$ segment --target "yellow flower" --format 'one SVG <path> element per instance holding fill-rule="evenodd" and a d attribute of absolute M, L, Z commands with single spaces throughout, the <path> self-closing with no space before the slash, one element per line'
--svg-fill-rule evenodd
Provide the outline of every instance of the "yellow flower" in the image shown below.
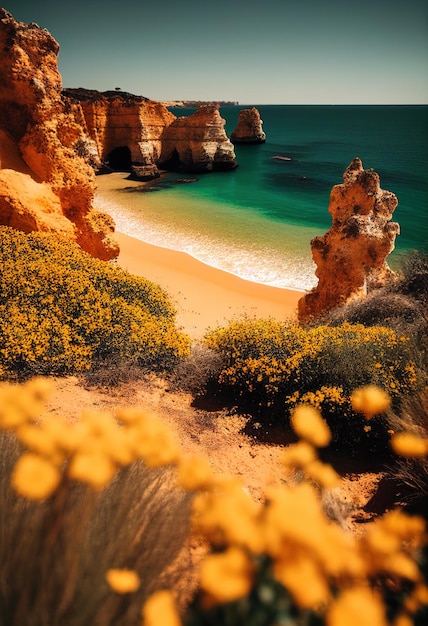
<path fill-rule="evenodd" d="M 149 413 L 140 413 L 140 420 L 130 427 L 128 433 L 133 435 L 133 446 L 135 454 L 139 456 L 145 463 L 148 467 L 153 468 L 174 463 L 180 458 L 180 451 L 178 442 L 175 436 L 169 428 L 156 416 Z"/>
<path fill-rule="evenodd" d="M 183 489 L 191 490 L 206 489 L 216 484 L 216 481 L 210 465 L 205 458 L 195 457 L 189 457 L 181 460 L 178 469 L 178 483 Z"/>
<path fill-rule="evenodd" d="M 379 414 L 387 410 L 391 403 L 390 397 L 385 391 L 374 385 L 369 385 L 359 388 L 354 391 L 351 396 L 351 404 L 353 409 L 358 412 L 363 413 L 366 419 L 371 419 L 374 415 Z"/>
<path fill-rule="evenodd" d="M 74 455 L 70 463 L 69 472 L 70 477 L 90 485 L 97 490 L 101 489 L 106 486 L 113 476 L 116 470 L 115 466 L 109 457 L 99 452 L 95 451 L 93 452 L 79 452 Z"/>
<path fill-rule="evenodd" d="M 253 576 L 253 566 L 247 555 L 240 549 L 236 547 L 230 547 L 225 552 L 218 554 L 211 554 L 206 557 L 201 566 L 201 588 L 215 601 L 222 603 L 230 602 L 246 596 L 249 592 L 251 588 Z"/>
<path fill-rule="evenodd" d="M 402 432 L 394 435 L 391 440 L 392 447 L 395 453 L 405 457 L 422 458 L 428 454 L 428 440 L 425 440 L 418 436 L 410 432 Z"/>
<path fill-rule="evenodd" d="M 341 481 L 340 477 L 331 465 L 322 462 L 318 460 L 314 460 L 305 467 L 305 472 L 307 476 L 326 489 L 328 489 L 339 486 Z"/>
<path fill-rule="evenodd" d="M 297 555 L 293 558 L 276 561 L 274 569 L 275 576 L 292 594 L 296 603 L 302 608 L 315 608 L 327 602 L 330 596 L 329 586 L 324 576 L 313 558 L 309 556 Z"/>
<path fill-rule="evenodd" d="M 201 493 L 194 499 L 193 506 L 194 513 L 193 520 L 196 529 L 202 532 L 215 543 L 223 543 L 224 541 L 244 546 L 255 553 L 261 551 L 263 546 L 263 539 L 259 522 L 260 504 L 255 502 L 248 494 L 244 492 L 241 484 L 237 480 L 230 479 L 223 482 L 219 481 L 219 488 L 218 492 Z"/>
<path fill-rule="evenodd" d="M 320 412 L 313 407 L 308 405 L 299 405 L 294 411 L 291 418 L 292 426 L 297 435 L 308 441 L 318 447 L 323 447 L 329 445 L 331 438 L 331 434 L 327 424 L 322 418 Z"/>
<path fill-rule="evenodd" d="M 143 621 L 143 626 L 181 626 L 181 622 L 178 613 L 174 599 L 170 591 L 164 590 L 159 590 L 152 594 L 147 600 L 143 607 L 142 613 Z"/>
<path fill-rule="evenodd" d="M 288 468 L 303 468 L 316 459 L 315 451 L 312 445 L 304 441 L 303 441 L 290 445 L 282 454 L 281 459 L 284 465 Z"/>
<path fill-rule="evenodd" d="M 61 478 L 61 474 L 58 468 L 49 461 L 31 452 L 22 455 L 18 460 L 12 474 L 12 485 L 19 494 L 30 499 L 41 500 L 51 496 L 57 487 Z"/>
<path fill-rule="evenodd" d="M 64 460 L 64 456 L 58 448 L 56 442 L 50 433 L 40 427 L 30 423 L 26 423 L 19 427 L 17 431 L 18 439 L 29 449 L 48 458 L 56 464 L 61 464 Z"/>
<path fill-rule="evenodd" d="M 327 612 L 327 626 L 387 626 L 387 622 L 383 605 L 379 597 L 367 588 L 360 587 L 343 591 Z"/>
<path fill-rule="evenodd" d="M 135 571 L 126 569 L 109 569 L 106 574 L 106 579 L 111 588 L 118 593 L 122 594 L 135 592 L 140 586 L 140 580 L 138 575 Z"/>

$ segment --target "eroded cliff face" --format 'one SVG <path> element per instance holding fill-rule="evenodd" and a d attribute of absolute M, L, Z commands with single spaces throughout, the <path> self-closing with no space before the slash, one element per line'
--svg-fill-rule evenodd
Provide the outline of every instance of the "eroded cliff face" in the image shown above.
<path fill-rule="evenodd" d="M 231 134 L 231 140 L 233 144 L 255 144 L 264 143 L 266 140 L 266 135 L 261 127 L 263 123 L 260 117 L 260 114 L 257 108 L 254 107 L 250 109 L 244 109 L 239 112 L 238 124 Z"/>
<path fill-rule="evenodd" d="M 344 172 L 343 183 L 334 186 L 331 192 L 328 210 L 332 217 L 332 227 L 321 237 L 316 237 L 311 241 L 312 255 L 317 267 L 318 284 L 313 290 L 300 299 L 298 306 L 299 321 L 304 322 L 317 317 L 351 299 L 364 297 L 372 289 L 382 285 L 394 275 L 386 262 L 386 258 L 394 248 L 396 236 L 399 232 L 399 225 L 391 221 L 393 212 L 399 202 L 393 193 L 381 189 L 379 175 L 372 169 L 364 170 L 361 160 L 356 158 Z"/>
<path fill-rule="evenodd" d="M 0 9 L 0 53 L 2 61 L 0 84 L 0 223 L 27 232 L 31 230 L 59 231 L 65 233 L 79 243 L 83 249 L 102 259 L 113 259 L 118 253 L 118 246 L 110 236 L 115 227 L 110 217 L 93 209 L 92 204 L 95 186 L 94 171 L 76 152 L 76 145 L 82 138 L 82 129 L 64 105 L 61 94 L 61 77 L 58 71 L 57 59 L 59 45 L 49 33 L 35 24 L 18 23 L 5 9 Z"/>
<path fill-rule="evenodd" d="M 218 105 L 201 105 L 191 116 L 176 118 L 164 131 L 162 138 L 162 149 L 158 164 L 166 169 L 190 172 L 202 172 L 231 170 L 236 167 L 236 158 L 233 145 L 227 135 L 225 129 L 225 120 L 221 117 Z"/>
<path fill-rule="evenodd" d="M 163 104 L 148 99 L 144 97 L 117 91 L 101 93 L 95 90 L 75 89 L 66 89 L 63 93 L 76 120 L 82 127 L 86 136 L 93 142 L 99 161 L 112 166 L 115 170 L 117 165 L 122 166 L 126 169 L 130 169 L 131 165 L 152 166 L 158 162 L 161 152 L 162 136 L 166 127 L 170 125 L 176 118 Z"/>

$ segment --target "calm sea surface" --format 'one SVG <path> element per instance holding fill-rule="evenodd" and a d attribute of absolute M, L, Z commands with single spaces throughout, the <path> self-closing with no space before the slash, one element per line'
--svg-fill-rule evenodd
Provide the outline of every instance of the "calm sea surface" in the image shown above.
<path fill-rule="evenodd" d="M 396 248 L 389 258 L 391 266 L 397 266 L 402 255 L 413 249 L 428 251 L 428 106 L 307 106 L 255 105 L 260 112 L 267 137 L 266 143 L 254 146 L 234 146 L 239 167 L 231 172 L 198 175 L 196 182 L 182 183 L 183 175 L 170 173 L 151 186 L 124 187 L 122 174 L 98 177 L 96 205 L 114 216 L 118 230 L 147 242 L 186 252 L 206 263 L 254 281 L 277 286 L 305 290 L 316 284 L 310 249 L 310 238 L 325 233 L 331 222 L 327 209 L 332 186 L 342 182 L 343 171 L 355 157 L 361 158 L 365 168 L 373 168 L 380 176 L 382 188 L 396 193 L 399 203 L 393 219 L 400 224 L 401 232 L 396 241 Z M 225 121 L 228 136 L 237 124 L 239 111 L 252 105 L 221 107 L 220 112 Z M 191 114 L 191 109 L 171 109 L 178 116 Z M 277 156 L 287 157 L 291 160 L 279 160 Z"/>

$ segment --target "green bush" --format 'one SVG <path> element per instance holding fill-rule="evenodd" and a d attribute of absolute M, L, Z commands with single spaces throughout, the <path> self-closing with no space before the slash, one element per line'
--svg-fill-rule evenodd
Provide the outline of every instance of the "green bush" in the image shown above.
<path fill-rule="evenodd" d="M 175 327 L 175 311 L 167 294 L 157 285 L 143 278 L 131 275 L 113 264 L 98 260 L 85 253 L 75 244 L 59 236 L 45 233 L 32 233 L 27 235 L 6 227 L 0 227 L 0 263 L 2 270 L 0 277 L 0 377 L 24 377 L 35 374 L 62 374 L 87 370 L 108 359 L 110 363 L 128 358 L 137 361 L 142 368 L 165 370 L 172 368 L 189 350 L 190 339 Z"/>
<path fill-rule="evenodd" d="M 207 347 L 221 354 L 224 363 L 216 376 L 217 392 L 227 394 L 241 409 L 263 417 L 267 414 L 281 420 L 287 426 L 289 413 L 298 403 L 308 403 L 322 410 L 332 431 L 336 443 L 356 449 L 362 442 L 374 442 L 377 436 L 385 436 L 387 429 L 386 424 L 379 418 L 369 426 L 363 417 L 352 410 L 349 398 L 353 390 L 367 384 L 375 384 L 389 393 L 395 405 L 399 404 L 402 397 L 413 392 L 418 384 L 416 372 L 408 339 L 387 328 L 345 323 L 335 327 L 325 325 L 307 328 L 291 323 L 268 320 L 237 321 L 226 327 L 212 331 L 206 337 Z"/>

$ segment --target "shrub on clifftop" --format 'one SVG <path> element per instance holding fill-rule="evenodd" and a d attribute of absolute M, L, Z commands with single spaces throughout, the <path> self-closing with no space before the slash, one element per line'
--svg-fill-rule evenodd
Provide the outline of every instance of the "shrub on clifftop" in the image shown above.
<path fill-rule="evenodd" d="M 289 413 L 300 403 L 306 403 L 322 410 L 332 431 L 335 443 L 357 451 L 362 442 L 374 442 L 377 436 L 385 440 L 387 427 L 379 420 L 368 428 L 364 417 L 352 410 L 350 396 L 355 388 L 374 383 L 389 393 L 395 407 L 400 404 L 402 398 L 415 390 L 419 382 L 409 340 L 392 329 L 379 326 L 367 328 L 360 324 L 343 323 L 336 327 L 322 325 L 306 329 L 296 324 L 271 320 L 248 320 L 231 323 L 228 327 L 211 331 L 206 338 L 207 347 L 221 355 L 223 361 L 213 384 L 217 391 L 224 392 L 241 408 L 263 418 L 267 414 L 274 416 L 287 426 Z"/>
<path fill-rule="evenodd" d="M 171 369 L 189 350 L 189 338 L 175 328 L 175 310 L 165 292 L 157 285 L 143 278 L 134 276 L 115 266 L 94 258 L 82 251 L 77 245 L 51 234 L 43 233 L 25 234 L 6 227 L 0 227 L 0 377 L 24 377 L 34 374 L 68 373 L 86 370 L 106 360 L 110 361 L 132 359 L 142 368 L 157 370 Z"/>

